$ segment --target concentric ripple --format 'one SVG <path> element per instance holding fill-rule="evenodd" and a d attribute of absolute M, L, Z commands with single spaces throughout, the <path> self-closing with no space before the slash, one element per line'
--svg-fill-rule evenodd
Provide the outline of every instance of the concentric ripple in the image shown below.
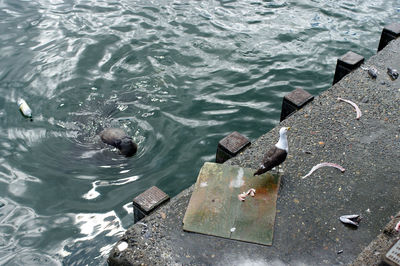
<path fill-rule="evenodd" d="M 172 197 L 193 183 L 203 162 L 214 160 L 218 141 L 233 131 L 238 131 L 251 139 L 255 139 L 279 123 L 282 96 L 300 86 L 315 96 L 330 86 L 337 57 L 351 50 L 368 57 L 375 53 L 383 25 L 399 20 L 399 1 L 292 1 L 278 0 L 224 1 L 194 1 L 138 0 L 134 1 L 76 0 L 5 0 L 0 2 L 0 188 L 0 265 L 104 265 L 109 251 L 118 238 L 133 221 L 131 201 L 137 195 L 154 184 Z M 106 127 L 122 127 L 139 145 L 138 153 L 130 159 L 119 155 L 117 150 L 102 143 L 97 134 Z M 19 97 L 26 99 L 33 111 L 33 121 L 22 117 L 16 104 Z"/>

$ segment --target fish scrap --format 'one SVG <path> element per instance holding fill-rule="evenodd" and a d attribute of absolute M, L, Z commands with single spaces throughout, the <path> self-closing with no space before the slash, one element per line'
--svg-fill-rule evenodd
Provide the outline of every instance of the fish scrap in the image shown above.
<path fill-rule="evenodd" d="M 358 227 L 361 220 L 360 215 L 352 214 L 354 215 L 344 215 L 339 218 L 342 223 L 349 224 Z"/>
<path fill-rule="evenodd" d="M 400 221 L 396 224 L 395 229 L 396 231 L 400 232 Z"/>
<path fill-rule="evenodd" d="M 355 108 L 356 112 L 357 115 L 356 116 L 357 121 L 361 116 L 362 114 L 360 108 L 353 102 L 349 100 L 347 100 L 339 97 L 337 98 L 339 101 L 343 101 L 350 104 L 351 105 Z"/>
<path fill-rule="evenodd" d="M 376 79 L 378 74 L 377 68 L 376 70 L 374 67 L 372 67 L 368 69 L 368 73 L 369 75 L 372 79 Z"/>
<path fill-rule="evenodd" d="M 245 201 L 245 198 L 249 195 L 253 197 L 255 196 L 256 190 L 253 188 L 250 189 L 246 192 L 242 192 L 242 193 L 238 195 L 238 199 L 241 201 Z"/>
<path fill-rule="evenodd" d="M 369 75 L 372 79 L 376 79 L 379 72 L 378 71 L 375 67 L 361 67 L 362 69 L 367 71 Z"/>
<path fill-rule="evenodd" d="M 333 167 L 339 169 L 342 173 L 345 172 L 345 168 L 339 165 L 334 163 L 324 162 L 316 165 L 309 171 L 310 172 L 301 178 L 303 179 L 311 175 L 313 172 L 322 167 Z"/>
<path fill-rule="evenodd" d="M 395 69 L 393 69 L 389 67 L 387 69 L 387 73 L 391 78 L 392 80 L 396 80 L 399 76 L 399 74 L 397 70 Z"/>

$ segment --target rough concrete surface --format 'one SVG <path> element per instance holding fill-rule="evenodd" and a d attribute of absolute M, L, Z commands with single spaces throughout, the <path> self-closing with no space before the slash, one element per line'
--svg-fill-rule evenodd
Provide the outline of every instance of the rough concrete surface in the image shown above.
<path fill-rule="evenodd" d="M 380 234 L 361 252 L 357 258 L 353 263 L 352 266 L 375 265 L 380 265 L 383 257 L 394 243 L 400 239 L 400 232 L 395 230 L 395 226 L 400 220 L 400 211 L 386 226 L 381 234 Z"/>
<path fill-rule="evenodd" d="M 392 42 L 378 54 L 369 59 L 362 67 L 374 66 L 379 72 L 377 79 L 370 78 L 367 72 L 360 68 L 349 74 L 302 109 L 285 120 L 278 126 L 255 141 L 243 152 L 225 163 L 244 167 L 257 168 L 266 150 L 277 141 L 280 126 L 292 126 L 289 136 L 289 155 L 282 167 L 284 172 L 279 192 L 273 246 L 265 246 L 182 231 L 182 221 L 194 186 L 187 189 L 172 199 L 170 203 L 131 227 L 113 249 L 109 258 L 109 265 L 242 265 L 246 264 L 253 265 L 339 265 L 352 263 L 358 255 L 376 236 L 380 234 L 385 226 L 399 210 L 400 193 L 400 79 L 391 80 L 386 71 L 387 67 L 400 69 L 400 39 Z M 321 162 L 331 162 L 340 164 L 347 170 L 343 173 L 333 168 L 321 168 L 305 179 L 301 179 L 312 167 Z M 346 226 L 339 221 L 339 216 L 348 214 L 360 214 L 362 219 L 358 228 Z M 339 97 L 350 100 L 358 104 L 362 112 L 362 117 L 356 121 L 356 113 L 350 104 L 336 100 Z M 117 247 L 124 241 L 128 243 L 127 248 L 121 251 Z"/>

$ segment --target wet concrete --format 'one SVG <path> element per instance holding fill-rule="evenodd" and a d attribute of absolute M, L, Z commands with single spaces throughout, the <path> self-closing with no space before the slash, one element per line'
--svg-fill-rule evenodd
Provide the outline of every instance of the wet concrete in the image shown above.
<path fill-rule="evenodd" d="M 338 265 L 351 263 L 366 246 L 381 233 L 385 226 L 399 210 L 400 192 L 400 80 L 391 80 L 386 71 L 387 67 L 400 69 L 400 39 L 391 43 L 377 55 L 369 59 L 362 67 L 374 66 L 379 72 L 376 79 L 369 78 L 368 72 L 360 68 L 345 77 L 331 88 L 315 98 L 313 102 L 285 120 L 281 124 L 252 143 L 250 147 L 236 157 L 225 163 L 256 169 L 265 151 L 278 140 L 278 129 L 282 126 L 292 126 L 289 136 L 289 154 L 283 166 L 283 174 L 277 202 L 277 213 L 273 245 L 265 246 L 186 232 L 182 231 L 182 221 L 194 186 L 187 189 L 171 200 L 169 204 L 130 228 L 114 248 L 109 257 L 109 264 L 114 265 L 239 265 L 245 263 L 283 263 L 293 265 Z M 347 170 L 343 173 L 333 168 L 321 168 L 305 179 L 301 179 L 312 167 L 321 162 L 331 162 L 340 164 Z M 340 223 L 339 216 L 348 214 L 360 214 L 362 218 L 359 228 L 353 228 Z M 356 113 L 351 105 L 337 100 L 338 97 L 350 100 L 358 104 L 362 112 L 362 117 L 356 121 Z"/>

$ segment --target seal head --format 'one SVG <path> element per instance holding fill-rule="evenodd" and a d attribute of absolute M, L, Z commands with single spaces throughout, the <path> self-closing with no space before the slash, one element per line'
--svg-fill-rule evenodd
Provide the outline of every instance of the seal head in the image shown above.
<path fill-rule="evenodd" d="M 137 147 L 136 143 L 133 142 L 132 138 L 128 137 L 123 137 L 125 138 L 115 140 L 115 147 L 119 149 L 121 153 L 122 154 L 128 157 L 133 156 L 137 151 Z"/>

